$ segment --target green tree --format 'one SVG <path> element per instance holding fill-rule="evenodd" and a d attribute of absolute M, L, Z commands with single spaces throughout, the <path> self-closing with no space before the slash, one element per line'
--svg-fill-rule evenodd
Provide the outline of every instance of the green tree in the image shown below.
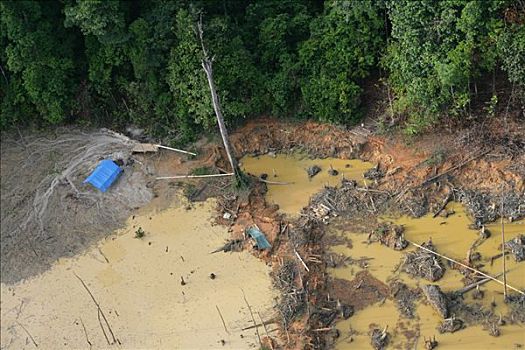
<path fill-rule="evenodd" d="M 25 122 L 35 114 L 39 114 L 44 121 L 55 123 L 63 121 L 70 113 L 76 87 L 76 81 L 74 75 L 73 43 L 72 38 L 63 28 L 61 24 L 63 20 L 59 2 L 3 1 L 0 4 L 0 18 L 2 43 L 6 50 L 2 54 L 3 91 L 1 123 L 3 127 L 18 121 Z"/>
<path fill-rule="evenodd" d="M 389 80 L 397 95 L 396 108 L 402 113 L 409 115 L 407 132 L 414 133 L 435 122 L 440 115 L 449 114 L 459 115 L 467 109 L 471 98 L 470 81 L 480 76 L 481 72 L 494 70 L 496 62 L 494 37 L 502 22 L 498 18 L 502 2 L 498 0 L 477 1 L 455 0 L 438 2 L 429 0 L 414 1 L 410 0 L 388 1 L 389 15 L 392 27 L 392 41 L 388 48 L 388 53 L 384 60 L 384 65 L 390 73 Z"/>
<path fill-rule="evenodd" d="M 522 93 L 522 97 L 525 101 L 525 2 L 511 2 L 505 10 L 506 16 L 505 26 L 498 38 L 498 49 L 502 63 L 502 68 L 507 74 L 510 82 L 517 85 Z"/>
<path fill-rule="evenodd" d="M 208 19 L 205 24 L 206 38 L 206 45 L 214 59 L 214 76 L 226 123 L 232 123 L 262 111 L 260 100 L 257 96 L 260 88 L 258 84 L 261 80 L 257 70 L 238 30 L 233 22 L 223 17 L 216 16 Z M 208 89 L 208 83 L 201 66 L 202 56 L 202 50 L 195 31 L 195 25 L 198 17 L 195 10 L 191 11 L 183 9 L 177 13 L 175 24 L 175 32 L 176 42 L 171 52 L 169 64 L 169 75 L 168 82 L 176 104 L 176 114 L 182 131 L 186 134 L 192 134 L 196 123 L 209 131 L 216 127 L 216 122 Z"/>
<path fill-rule="evenodd" d="M 275 116 L 285 116 L 290 115 L 295 111 L 300 99 L 299 80 L 298 49 L 300 43 L 309 36 L 309 26 L 314 10 L 309 2 L 299 2 L 290 0 L 276 1 L 254 1 L 246 10 L 244 31 L 250 49 L 254 54 L 257 67 L 261 74 L 261 87 L 259 93 L 263 100 L 264 109 Z"/>
<path fill-rule="evenodd" d="M 360 117 L 359 108 L 362 89 L 358 86 L 359 81 L 367 76 L 376 63 L 383 40 L 383 22 L 378 5 L 372 1 L 359 1 L 329 1 L 325 3 L 325 9 L 324 13 L 312 21 L 310 38 L 303 43 L 300 50 L 300 58 L 303 69 L 301 87 L 302 95 L 307 113 L 324 122 L 344 123 L 357 121 Z"/>

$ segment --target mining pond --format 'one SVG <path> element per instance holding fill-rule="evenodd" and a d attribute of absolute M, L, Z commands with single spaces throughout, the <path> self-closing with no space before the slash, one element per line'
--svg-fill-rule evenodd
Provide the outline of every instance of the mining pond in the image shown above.
<path fill-rule="evenodd" d="M 441 349 L 514 349 L 521 344 L 525 344 L 525 328 L 518 324 L 506 324 L 500 328 L 501 333 L 500 337 L 494 337 L 481 325 L 469 325 L 458 332 L 440 334 L 437 329 L 443 320 L 431 306 L 420 300 L 416 305 L 416 311 L 413 319 L 403 316 L 393 300 L 387 298 L 376 302 L 356 312 L 354 316 L 336 325 L 342 334 L 336 345 L 336 349 L 350 349 L 371 348 L 370 337 L 371 326 L 383 329 L 388 326 L 388 331 L 391 336 L 390 342 L 393 348 L 406 349 L 424 349 L 424 339 L 435 336 Z M 357 261 L 365 261 L 365 264 L 353 264 L 328 270 L 332 277 L 352 281 L 359 272 L 365 270 L 386 286 L 398 280 L 412 289 L 427 284 L 438 284 L 443 292 L 453 292 L 464 287 L 462 273 L 447 266 L 444 276 L 435 282 L 412 278 L 400 268 L 406 252 L 417 248 L 408 246 L 403 252 L 393 250 L 378 243 L 367 242 L 368 233 L 359 233 L 340 230 L 332 233 L 336 235 L 341 235 L 350 241 L 351 248 L 346 245 L 335 245 L 331 250 Z M 470 221 L 461 205 L 457 203 L 449 203 L 447 209 L 455 213 L 450 216 L 433 218 L 431 214 L 417 219 L 406 217 L 381 219 L 405 226 L 404 236 L 410 241 L 420 244 L 431 239 L 438 252 L 457 261 L 463 261 L 471 244 L 478 238 L 478 231 L 469 229 Z M 486 227 L 493 234 L 474 250 L 480 253 L 484 272 L 495 277 L 502 272 L 503 258 L 495 259 L 491 264 L 491 257 L 501 254 L 501 223 L 493 223 Z M 481 300 L 474 300 L 471 291 L 464 295 L 466 303 L 480 303 L 486 310 L 491 310 L 497 315 L 505 316 L 509 310 L 504 301 L 503 286 L 490 280 L 479 288 L 485 293 Z M 507 276 L 507 283 L 521 290 L 525 289 L 525 263 L 515 263 L 513 256 L 508 255 L 506 260 Z M 506 241 L 525 232 L 525 220 L 505 224 Z"/>
<path fill-rule="evenodd" d="M 266 198 L 269 203 L 278 204 L 281 211 L 291 216 L 297 215 L 303 207 L 308 205 L 310 197 L 327 185 L 334 186 L 339 184 L 342 178 L 356 180 L 363 184 L 363 173 L 372 167 L 371 163 L 355 160 L 349 160 L 332 158 L 318 159 L 312 159 L 300 154 L 279 154 L 275 155 L 247 156 L 242 158 L 241 162 L 243 170 L 257 177 L 267 173 L 267 181 L 284 183 L 286 185 L 274 184 L 269 183 Z M 307 169 L 315 165 L 320 168 L 319 173 L 312 177 L 308 176 Z M 331 169 L 337 172 L 336 176 L 328 174 Z"/>
<path fill-rule="evenodd" d="M 525 345 L 525 328 L 518 324 L 507 324 L 501 327 L 501 336 L 493 337 L 481 325 L 469 326 L 455 333 L 440 334 L 437 329 L 442 320 L 430 305 L 421 301 L 424 297 L 417 302 L 413 319 L 403 316 L 391 298 L 384 298 L 356 311 L 355 315 L 337 324 L 340 334 L 335 349 L 371 349 L 370 332 L 372 328 L 387 328 L 391 336 L 389 348 L 408 349 L 424 349 L 424 339 L 436 336 L 440 349 L 513 349 Z M 249 156 L 242 158 L 242 168 L 256 177 L 266 173 L 268 181 L 283 182 L 287 185 L 269 184 L 266 196 L 268 202 L 278 204 L 282 212 L 292 217 L 298 215 L 303 207 L 308 205 L 310 197 L 326 185 L 337 186 L 343 177 L 356 180 L 364 186 L 363 173 L 373 165 L 359 160 L 328 159 L 312 159 L 298 155 L 278 155 Z M 415 288 L 432 282 L 415 279 L 400 270 L 406 251 L 416 249 L 410 246 L 402 252 L 393 250 L 378 243 L 367 243 L 368 232 L 354 232 L 350 230 L 329 228 L 329 234 L 341 236 L 351 243 L 332 246 L 330 251 L 363 263 L 328 269 L 331 277 L 351 281 L 361 272 L 366 271 L 386 288 L 392 281 L 401 281 L 410 288 Z M 404 226 L 405 237 L 409 240 L 419 244 L 431 239 L 438 252 L 458 261 L 464 261 L 469 248 L 479 236 L 479 231 L 469 229 L 470 220 L 461 204 L 451 202 L 446 208 L 453 215 L 433 218 L 431 214 L 417 219 L 403 216 L 394 218 L 384 217 L 379 219 Z M 500 222 L 485 226 L 493 235 L 482 242 L 474 251 L 480 253 L 483 264 L 483 271 L 493 276 L 501 274 L 503 258 L 495 259 L 492 263 L 490 258 L 501 253 Z M 465 294 L 466 303 L 477 303 L 503 317 L 509 310 L 503 300 L 503 286 L 491 280 L 479 288 L 485 293 L 481 300 L 473 300 L 471 291 Z M 516 263 L 511 256 L 507 256 L 507 283 L 519 289 L 525 289 L 525 263 Z M 464 288 L 461 272 L 447 267 L 445 274 L 437 283 L 445 293 Z M 506 241 L 525 231 L 524 220 L 505 224 Z M 305 170 L 312 165 L 318 165 L 322 170 L 311 179 Z M 332 168 L 338 171 L 338 176 L 331 176 L 327 171 Z"/>

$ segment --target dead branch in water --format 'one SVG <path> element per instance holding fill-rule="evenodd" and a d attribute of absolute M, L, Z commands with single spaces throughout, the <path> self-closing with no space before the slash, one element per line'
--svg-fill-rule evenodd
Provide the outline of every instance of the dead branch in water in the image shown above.
<path fill-rule="evenodd" d="M 433 214 L 433 218 L 437 217 L 445 208 L 448 203 L 449 203 L 452 198 L 452 191 L 450 191 L 448 195 L 447 195 L 439 209 Z"/>
<path fill-rule="evenodd" d="M 455 292 L 457 294 L 461 294 L 461 295 L 489 281 L 491 281 L 491 278 L 485 278 L 477 282 L 471 284 Z M 503 274 L 501 273 L 493 277 L 496 278 L 497 278 L 501 276 Z"/>
<path fill-rule="evenodd" d="M 464 264 L 460 262 L 433 251 L 414 242 L 407 240 L 409 243 L 419 248 L 429 252 L 442 258 L 461 266 L 472 271 L 477 273 L 498 283 L 503 285 L 504 283 L 496 278 L 482 272 L 481 271 Z M 514 287 L 507 284 L 507 287 L 525 296 L 525 292 L 522 291 Z"/>
<path fill-rule="evenodd" d="M 257 312 L 257 313 L 265 331 L 267 337 L 271 348 L 271 350 L 274 350 L 273 343 L 269 335 L 266 325 L 263 320 L 259 312 Z"/>

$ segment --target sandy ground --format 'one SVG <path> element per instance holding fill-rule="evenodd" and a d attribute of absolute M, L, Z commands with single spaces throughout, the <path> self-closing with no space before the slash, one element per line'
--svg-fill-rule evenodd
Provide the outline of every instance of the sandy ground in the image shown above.
<path fill-rule="evenodd" d="M 210 225 L 214 202 L 210 200 L 190 210 L 182 208 L 170 208 L 163 211 L 136 216 L 128 221 L 126 228 L 109 237 L 78 257 L 61 259 L 47 272 L 14 285 L 1 284 L 1 349 L 8 349 L 53 349 L 94 349 L 109 348 L 102 327 L 112 343 L 112 337 L 105 323 L 100 324 L 98 308 L 76 275 L 83 280 L 100 306 L 117 341 L 111 347 L 126 349 L 192 349 L 217 348 L 246 349 L 259 347 L 255 329 L 244 331 L 240 330 L 253 324 L 243 292 L 257 321 L 273 318 L 272 309 L 274 295 L 267 265 L 247 252 L 209 254 L 230 236 L 225 228 Z M 147 233 L 142 239 L 133 238 L 139 226 Z M 221 319 L 218 309 L 224 319 L 226 330 Z M 185 285 L 181 285 L 181 277 L 185 280 Z M 269 332 L 276 327 L 269 325 Z M 216 275 L 215 279 L 210 278 L 211 273 Z"/>

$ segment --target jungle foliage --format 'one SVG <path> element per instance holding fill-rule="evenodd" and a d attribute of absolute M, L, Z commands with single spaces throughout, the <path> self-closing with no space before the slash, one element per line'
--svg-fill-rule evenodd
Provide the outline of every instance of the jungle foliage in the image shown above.
<path fill-rule="evenodd" d="M 176 143 L 192 141 L 200 132 L 215 129 L 215 121 L 206 78 L 201 66 L 202 50 L 194 28 L 201 15 L 204 23 L 206 45 L 214 57 L 214 74 L 227 124 L 233 125 L 251 117 L 270 115 L 277 117 L 307 118 L 346 125 L 358 122 L 362 116 L 362 97 L 366 79 L 379 71 L 393 92 L 395 114 L 407 116 L 405 127 L 409 133 L 415 133 L 447 116 L 461 117 L 467 114 L 482 81 L 502 76 L 517 94 L 523 94 L 525 81 L 525 0 L 419 0 L 248 0 L 244 1 L 230 0 L 89 0 L 16 1 L 2 0 L 0 6 L 1 129 L 17 126 L 58 124 L 66 122 L 119 127 L 131 124 L 144 128 L 152 135 Z M 492 88 L 488 100 L 497 102 L 498 92 Z"/>

